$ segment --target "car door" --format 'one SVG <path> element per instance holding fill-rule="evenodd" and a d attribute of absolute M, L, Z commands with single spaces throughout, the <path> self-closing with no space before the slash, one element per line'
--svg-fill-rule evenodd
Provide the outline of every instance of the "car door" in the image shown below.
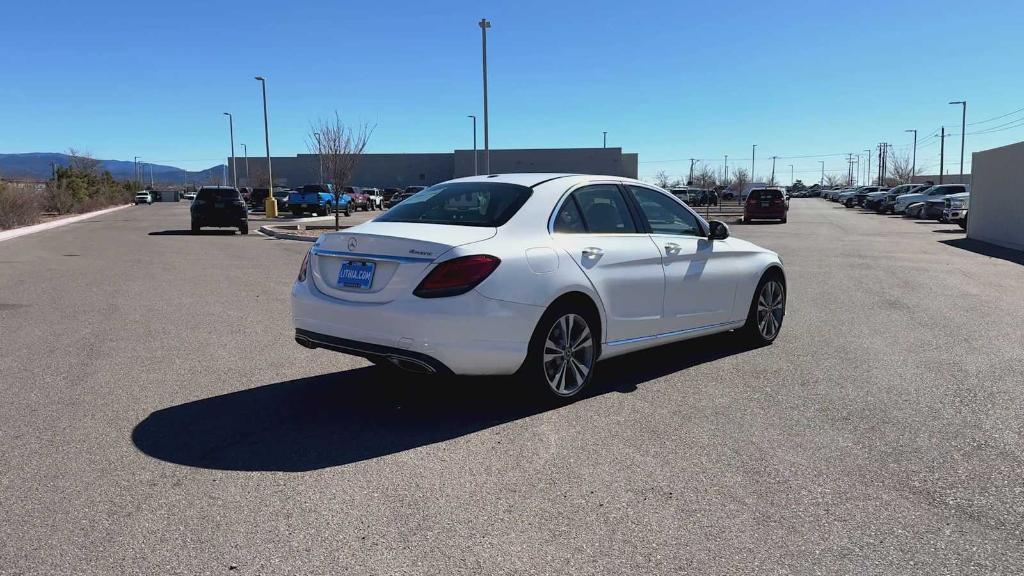
<path fill-rule="evenodd" d="M 739 273 L 738 264 L 726 240 L 708 241 L 704 225 L 695 214 L 671 197 L 658 190 L 636 185 L 628 185 L 627 189 L 634 199 L 654 243 L 661 254 L 666 280 L 665 298 L 663 308 L 663 333 L 692 330 L 728 323 L 732 313 Z"/>
<path fill-rule="evenodd" d="M 665 283 L 661 254 L 639 222 L 621 188 L 615 183 L 592 183 L 576 189 L 566 196 L 556 211 L 552 227 L 554 241 L 578 264 L 601 298 L 605 311 L 607 341 L 611 342 L 656 335 L 663 324 L 662 317 Z"/>

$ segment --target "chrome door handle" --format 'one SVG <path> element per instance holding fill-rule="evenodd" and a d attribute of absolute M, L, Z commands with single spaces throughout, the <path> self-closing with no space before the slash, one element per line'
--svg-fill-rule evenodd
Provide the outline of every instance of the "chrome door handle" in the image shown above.
<path fill-rule="evenodd" d="M 668 243 L 664 246 L 666 253 L 677 253 L 681 251 L 681 245 L 674 243 Z"/>
<path fill-rule="evenodd" d="M 604 252 L 601 248 L 593 247 L 587 247 L 582 250 L 583 257 L 590 259 L 594 259 L 598 258 L 602 256 Z"/>

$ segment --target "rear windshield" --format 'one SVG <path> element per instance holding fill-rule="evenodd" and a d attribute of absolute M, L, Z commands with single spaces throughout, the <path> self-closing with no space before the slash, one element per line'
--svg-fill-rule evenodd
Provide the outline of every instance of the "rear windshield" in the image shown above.
<path fill-rule="evenodd" d="M 460 182 L 432 186 L 410 197 L 377 218 L 377 222 L 397 222 L 489 227 L 499 227 L 506 223 L 520 208 L 532 194 L 532 189 L 523 186 L 505 183 L 483 182 Z"/>
<path fill-rule="evenodd" d="M 286 191 L 275 191 L 272 195 L 276 198 L 285 198 L 290 194 Z"/>
<path fill-rule="evenodd" d="M 329 193 L 329 190 L 327 186 L 323 185 L 315 184 L 317 185 L 306 185 L 302 186 L 299 190 L 300 193 Z"/>
<path fill-rule="evenodd" d="M 756 200 L 764 199 L 765 200 L 778 199 L 782 198 L 782 191 L 771 189 L 761 189 L 759 190 L 755 189 L 750 192 L 750 196 Z"/>
<path fill-rule="evenodd" d="M 223 200 L 237 200 L 240 196 L 239 191 L 232 189 L 202 189 L 198 192 L 197 199 L 208 200 L 212 200 L 216 199 Z"/>

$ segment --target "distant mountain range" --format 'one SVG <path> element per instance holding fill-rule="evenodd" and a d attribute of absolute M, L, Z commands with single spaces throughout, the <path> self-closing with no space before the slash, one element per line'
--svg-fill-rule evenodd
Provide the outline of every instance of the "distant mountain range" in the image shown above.
<path fill-rule="evenodd" d="M 48 180 L 52 173 L 52 165 L 67 166 L 71 164 L 71 156 L 60 153 L 22 153 L 20 154 L 0 154 L 0 177 L 11 179 L 28 180 Z M 149 182 L 151 168 L 154 182 L 158 184 L 181 184 L 185 178 L 185 171 L 178 167 L 154 164 L 145 164 L 145 181 Z M 114 178 L 123 180 L 133 178 L 135 174 L 135 165 L 133 161 L 111 160 L 99 160 L 101 170 L 109 171 Z M 201 171 L 187 171 L 188 182 L 206 182 L 221 178 L 222 167 L 218 165 Z"/>

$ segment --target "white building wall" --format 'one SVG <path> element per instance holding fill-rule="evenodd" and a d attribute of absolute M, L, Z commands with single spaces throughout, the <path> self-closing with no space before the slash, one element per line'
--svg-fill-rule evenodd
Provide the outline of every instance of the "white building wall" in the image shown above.
<path fill-rule="evenodd" d="M 972 181 L 968 221 L 968 237 L 974 239 L 1024 251 L 1024 142 L 974 153 L 972 163 Z"/>

